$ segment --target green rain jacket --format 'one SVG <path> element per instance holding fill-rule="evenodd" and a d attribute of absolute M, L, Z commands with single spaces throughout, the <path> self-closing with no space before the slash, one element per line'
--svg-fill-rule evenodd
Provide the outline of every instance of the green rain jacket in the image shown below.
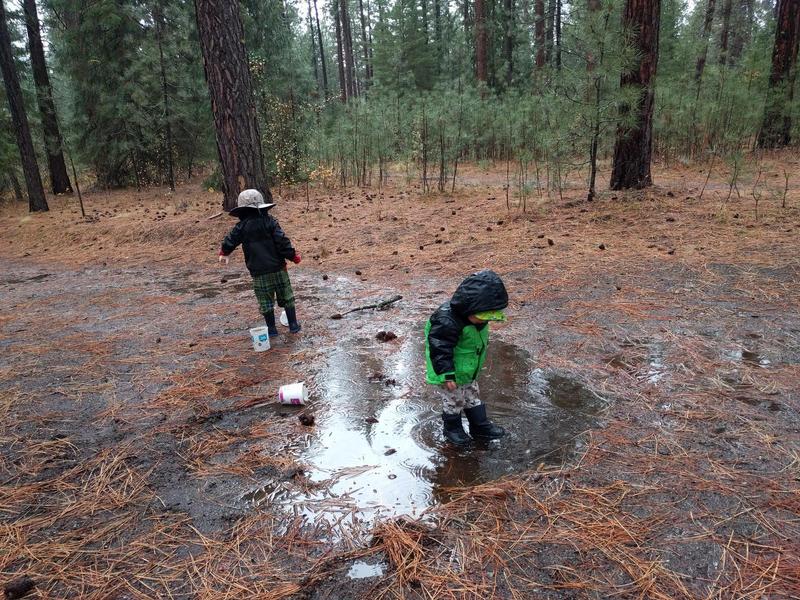
<path fill-rule="evenodd" d="M 462 282 L 449 301 L 441 305 L 433 314 L 425 325 L 426 351 L 426 382 L 435 385 L 441 385 L 448 380 L 453 380 L 459 385 L 466 385 L 476 380 L 486 359 L 489 336 L 489 324 L 476 326 L 469 322 L 468 316 L 484 311 L 505 309 L 508 305 L 508 296 L 504 285 L 500 277 L 492 271 L 486 270 L 471 275 Z"/>

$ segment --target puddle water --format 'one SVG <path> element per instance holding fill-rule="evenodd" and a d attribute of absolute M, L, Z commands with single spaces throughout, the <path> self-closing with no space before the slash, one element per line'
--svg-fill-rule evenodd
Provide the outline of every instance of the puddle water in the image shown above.
<path fill-rule="evenodd" d="M 726 352 L 726 358 L 731 361 L 744 363 L 753 366 L 764 368 L 768 368 L 771 364 L 770 360 L 758 352 L 755 348 L 751 350 L 744 347 L 740 347 L 733 350 Z"/>
<path fill-rule="evenodd" d="M 194 294 L 201 298 L 207 299 L 216 297 L 222 294 L 238 293 L 244 291 L 252 290 L 252 283 L 248 281 L 244 282 L 231 283 L 227 280 L 237 278 L 236 273 L 223 278 L 221 284 L 206 282 L 199 283 L 189 282 L 182 282 L 179 286 L 175 282 L 167 285 L 171 291 L 181 294 Z"/>
<path fill-rule="evenodd" d="M 51 274 L 39 274 L 31 277 L 15 278 L 4 280 L 2 283 L 10 285 L 14 285 L 22 283 L 35 282 L 42 281 L 47 278 L 51 277 Z"/>
<path fill-rule="evenodd" d="M 386 566 L 380 563 L 370 565 L 362 561 L 356 561 L 351 567 L 346 576 L 351 579 L 362 579 L 382 576 Z"/>
<path fill-rule="evenodd" d="M 402 339 L 384 345 L 370 339 L 358 340 L 350 347 L 343 345 L 328 351 L 329 363 L 317 379 L 316 396 L 310 407 L 316 415 L 316 426 L 310 437 L 292 451 L 306 468 L 307 479 L 301 487 L 294 482 L 267 482 L 243 498 L 247 503 L 282 505 L 312 522 L 340 520 L 371 521 L 379 517 L 403 515 L 417 516 L 429 506 L 449 500 L 448 488 L 485 482 L 519 471 L 536 468 L 540 463 L 561 464 L 581 445 L 581 434 L 596 425 L 596 416 L 607 403 L 574 379 L 537 369 L 526 350 L 493 340 L 486 366 L 479 382 L 491 418 L 509 431 L 503 439 L 488 443 L 473 443 L 469 449 L 459 449 L 444 443 L 439 402 L 432 387 L 424 384 L 424 347 L 419 340 Z"/>

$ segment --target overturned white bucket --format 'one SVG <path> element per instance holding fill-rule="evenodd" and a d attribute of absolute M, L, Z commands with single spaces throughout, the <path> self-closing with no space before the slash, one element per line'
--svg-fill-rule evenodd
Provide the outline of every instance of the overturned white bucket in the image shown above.
<path fill-rule="evenodd" d="M 262 352 L 270 349 L 269 335 L 268 328 L 264 326 L 265 327 L 258 327 L 249 329 L 254 350 L 257 352 Z"/>
<path fill-rule="evenodd" d="M 302 381 L 297 383 L 289 384 L 280 387 L 278 395 L 281 404 L 296 405 L 304 405 L 308 398 L 308 394 L 306 386 Z"/>

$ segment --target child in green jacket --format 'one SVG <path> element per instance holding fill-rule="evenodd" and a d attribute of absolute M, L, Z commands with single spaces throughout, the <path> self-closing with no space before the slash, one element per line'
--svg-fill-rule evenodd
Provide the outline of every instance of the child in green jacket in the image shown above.
<path fill-rule="evenodd" d="M 477 379 L 487 356 L 490 321 L 505 321 L 503 310 L 508 306 L 508 295 L 501 279 L 494 271 L 486 270 L 470 275 L 460 284 L 450 300 L 441 305 L 432 315 L 425 326 L 427 375 L 425 380 L 428 384 L 440 386 L 443 403 L 443 423 L 445 438 L 457 445 L 464 445 L 471 440 L 464 430 L 461 417 L 462 409 L 468 419 L 470 435 L 483 439 L 495 439 L 503 436 L 505 431 L 487 419 L 485 405 L 480 401 Z"/>

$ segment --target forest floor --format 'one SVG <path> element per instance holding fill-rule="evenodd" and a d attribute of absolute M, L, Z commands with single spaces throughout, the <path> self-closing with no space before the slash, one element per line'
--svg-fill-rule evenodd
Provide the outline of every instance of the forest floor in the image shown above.
<path fill-rule="evenodd" d="M 660 168 L 653 173 L 658 186 L 640 193 L 603 193 L 589 204 L 578 181 L 562 193 L 506 204 L 503 172 L 467 168 L 455 194 L 422 194 L 416 181 L 369 188 L 282 190 L 275 213 L 305 260 L 290 269 L 304 331 L 296 337 L 284 332 L 268 353 L 253 353 L 247 329 L 261 324 L 240 251 L 228 267 L 217 265 L 217 248 L 232 221 L 218 213 L 219 195 L 189 183 L 178 188 L 86 193 L 87 219 L 81 219 L 75 198 L 53 198 L 50 213 L 29 215 L 23 206 L 6 204 L 0 212 L 0 353 L 0 585 L 30 577 L 38 598 L 726 598 L 800 598 L 800 182 L 797 156 L 777 155 L 745 170 L 729 199 L 728 172 L 714 171 L 700 200 L 707 173 L 700 166 Z M 423 382 L 421 325 L 466 274 L 488 267 L 503 275 L 511 298 L 508 323 L 495 328 L 482 390 L 490 415 L 510 432 L 503 440 L 457 452 L 442 443 L 437 401 Z M 278 386 L 302 379 L 312 389 L 309 405 L 296 409 L 275 403 Z M 330 315 L 397 294 L 404 299 L 385 311 L 362 311 L 334 321 Z M 375 338 L 382 330 L 398 335 L 385 343 Z M 300 423 L 299 414 L 315 416 L 312 426 Z"/>

